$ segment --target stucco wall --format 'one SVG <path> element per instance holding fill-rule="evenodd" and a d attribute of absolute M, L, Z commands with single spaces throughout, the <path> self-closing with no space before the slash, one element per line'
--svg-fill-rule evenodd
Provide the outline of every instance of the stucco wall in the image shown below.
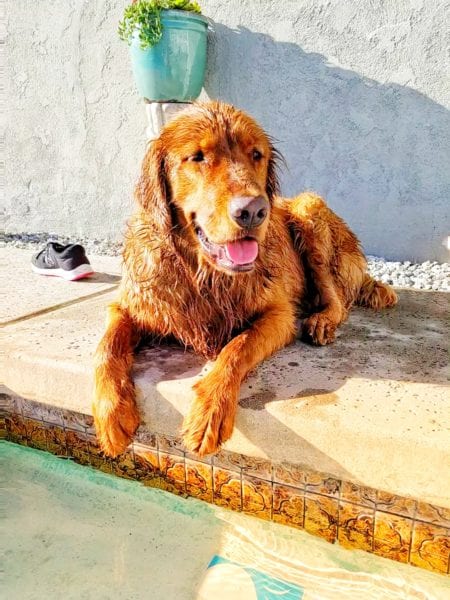
<path fill-rule="evenodd" d="M 235 103 L 255 116 L 276 139 L 289 167 L 282 175 L 283 192 L 289 195 L 308 187 L 326 196 L 331 206 L 346 219 L 360 237 L 367 252 L 397 259 L 449 259 L 443 242 L 449 232 L 450 178 L 450 88 L 448 74 L 446 26 L 450 18 L 449 4 L 447 0 L 201 0 L 204 13 L 215 21 L 211 37 L 205 95 Z M 132 205 L 132 187 L 145 146 L 145 110 L 132 84 L 126 46 L 117 38 L 116 27 L 125 2 L 121 0 L 39 0 L 31 10 L 29 0 L 7 1 L 7 89 L 10 99 L 6 140 L 6 231 L 37 231 L 119 238 Z"/>

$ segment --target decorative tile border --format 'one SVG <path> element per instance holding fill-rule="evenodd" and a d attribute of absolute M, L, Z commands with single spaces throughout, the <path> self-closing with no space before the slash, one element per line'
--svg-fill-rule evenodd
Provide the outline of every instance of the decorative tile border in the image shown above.
<path fill-rule="evenodd" d="M 277 463 L 224 451 L 214 456 L 200 459 L 185 451 L 180 439 L 148 431 L 140 427 L 133 442 L 124 454 L 113 460 L 104 456 L 97 443 L 91 416 L 65 410 L 16 397 L 5 395 L 2 399 L 0 416 L 1 438 L 55 454 L 118 476 L 136 480 L 147 486 L 160 488 L 182 496 L 189 496 L 261 518 L 305 530 L 332 543 L 337 542 L 346 547 L 362 549 L 390 559 L 446 574 L 450 572 L 450 510 L 337 479 L 327 474 L 284 462 Z"/>
<path fill-rule="evenodd" d="M 304 528 L 305 505 L 305 499 L 303 490 L 293 487 L 273 482 L 272 521 L 300 528 Z"/>

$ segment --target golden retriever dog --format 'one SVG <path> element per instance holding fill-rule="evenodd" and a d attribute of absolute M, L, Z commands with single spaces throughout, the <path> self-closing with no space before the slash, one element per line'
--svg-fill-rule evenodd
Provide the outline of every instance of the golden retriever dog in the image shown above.
<path fill-rule="evenodd" d="M 134 349 L 143 335 L 150 335 L 156 340 L 173 339 L 208 359 L 216 359 L 211 370 L 195 384 L 193 402 L 183 424 L 182 435 L 186 449 L 199 455 L 214 453 L 232 435 L 241 382 L 260 362 L 296 339 L 296 316 L 309 311 L 303 322 L 303 333 L 313 344 L 324 345 L 334 341 L 337 326 L 346 320 L 352 304 L 378 309 L 395 305 L 398 297 L 390 287 L 371 278 L 366 271 L 366 261 L 356 237 L 319 196 L 308 192 L 291 199 L 279 198 L 276 170 L 277 154 L 268 135 L 245 113 L 225 103 L 212 102 L 195 104 L 172 119 L 148 149 L 136 189 L 137 211 L 128 225 L 123 256 L 124 273 L 117 302 L 110 305 L 107 329 L 96 353 L 94 417 L 99 443 L 106 454 L 114 457 L 125 450 L 140 422 L 131 375 Z"/>

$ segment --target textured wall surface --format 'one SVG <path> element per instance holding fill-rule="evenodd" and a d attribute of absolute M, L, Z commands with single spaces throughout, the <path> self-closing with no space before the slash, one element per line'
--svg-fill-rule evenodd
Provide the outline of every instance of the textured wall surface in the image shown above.
<path fill-rule="evenodd" d="M 282 174 L 283 192 L 289 195 L 308 187 L 326 196 L 331 206 L 351 224 L 368 252 L 395 259 L 449 259 L 443 243 L 450 230 L 450 82 L 448 76 L 448 38 L 445 24 L 450 19 L 448 0 L 227 0 L 202 0 L 203 12 L 215 21 L 209 47 L 209 64 L 204 96 L 230 101 L 252 113 L 275 139 L 289 166 Z M 132 187 L 145 146 L 145 111 L 132 82 L 126 47 L 116 36 L 116 27 L 125 2 L 117 0 L 40 0 L 31 11 L 27 0 L 9 0 L 7 31 L 8 86 L 11 99 L 6 139 L 6 230 L 11 231 L 42 231 L 119 238 L 132 205 Z"/>
<path fill-rule="evenodd" d="M 132 188 L 144 150 L 146 121 L 144 105 L 134 89 L 126 47 L 117 37 L 117 25 L 125 3 L 118 0 L 40 0 L 30 9 L 30 0 L 8 0 L 7 45 L 9 95 L 13 100 L 10 105 L 6 142 L 6 200 L 11 204 L 7 212 L 6 226 L 8 231 L 50 232 L 73 235 L 82 234 L 99 238 L 121 236 L 124 221 L 132 206 Z"/>

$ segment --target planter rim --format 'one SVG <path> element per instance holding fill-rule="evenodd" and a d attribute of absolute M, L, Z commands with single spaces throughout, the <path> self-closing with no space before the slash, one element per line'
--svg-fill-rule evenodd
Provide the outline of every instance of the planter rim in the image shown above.
<path fill-rule="evenodd" d="M 209 20 L 204 16 L 195 12 L 176 9 L 161 9 L 161 20 L 167 17 L 172 18 L 184 18 L 191 19 L 203 22 L 207 25 L 209 24 Z"/>
<path fill-rule="evenodd" d="M 189 21 L 189 20 L 204 24 L 207 30 L 211 28 L 211 23 L 210 19 L 202 15 L 200 15 L 191 11 L 187 11 L 176 9 L 161 9 L 161 21 L 170 20 L 168 19 L 183 21 Z M 129 45 L 133 45 L 134 43 L 139 42 L 139 37 L 138 33 L 140 29 L 140 25 L 136 25 Z M 155 47 L 153 45 L 151 48 L 147 48 L 142 51 L 149 50 Z"/>

